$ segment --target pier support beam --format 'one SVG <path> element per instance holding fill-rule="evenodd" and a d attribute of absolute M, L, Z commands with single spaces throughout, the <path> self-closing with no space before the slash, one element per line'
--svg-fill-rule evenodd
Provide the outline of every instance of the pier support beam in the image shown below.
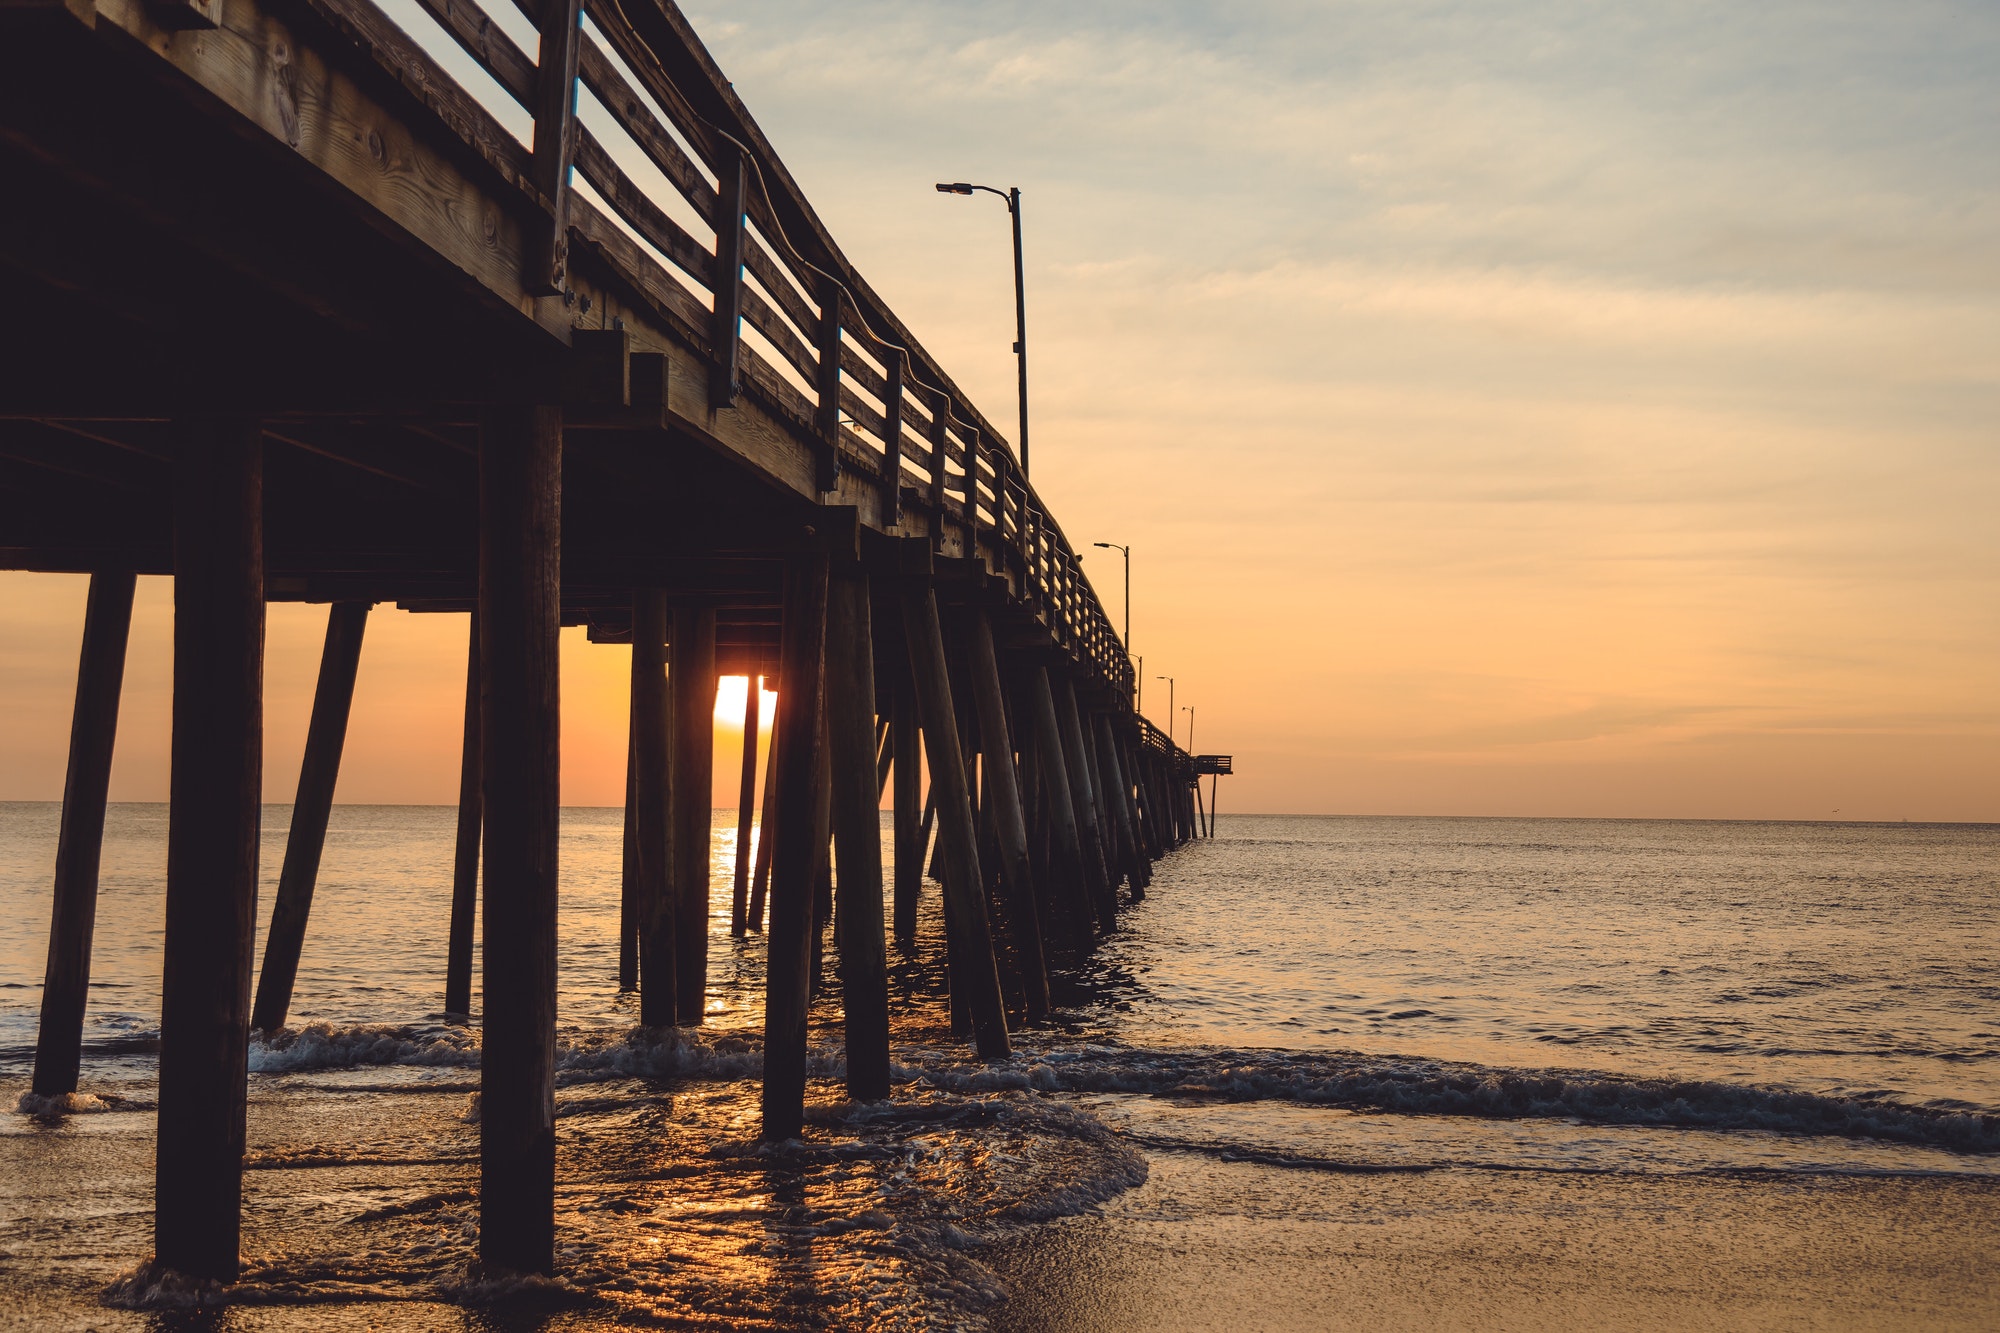
<path fill-rule="evenodd" d="M 1003 692 L 991 629 L 984 611 L 974 609 L 968 614 L 969 670 L 981 741 L 983 790 L 999 852 L 1000 870 L 1022 976 L 1027 1016 L 1033 1022 L 1048 1017 L 1049 993 L 1042 934 L 1013 744 L 1008 730 Z"/>
<path fill-rule="evenodd" d="M 986 1059 L 1004 1058 L 1010 1051 L 1003 1001 L 977 853 L 977 836 L 931 574 L 931 552 L 927 539 L 904 539 L 901 598 L 904 624 L 929 768 L 938 800 L 938 814 L 946 861 L 944 890 L 949 906 L 945 915 L 953 966 L 954 996 L 962 992 L 979 1054 Z"/>
<path fill-rule="evenodd" d="M 748 909 L 747 929 L 753 932 L 763 932 L 770 875 L 775 846 L 775 816 L 778 779 L 777 747 L 778 733 L 776 714 L 782 707 L 781 692 L 774 708 L 771 742 L 767 748 L 765 763 L 764 795 L 758 820 L 757 849 Z"/>
<path fill-rule="evenodd" d="M 321 663 L 284 858 L 250 1022 L 252 1029 L 272 1034 L 284 1026 L 293 992 L 333 802 L 370 602 L 338 602 L 330 607 Z"/>
<path fill-rule="evenodd" d="M 563 418 L 560 407 L 507 405 L 482 411 L 479 438 L 481 642 L 485 892 L 483 896 L 480 1259 L 490 1271 L 545 1272 L 553 1271 L 554 1093 L 558 875 L 560 535 Z"/>
<path fill-rule="evenodd" d="M 59 835 L 50 933 L 32 1089 L 39 1096 L 59 1096 L 77 1091 L 83 1024 L 87 1002 L 103 831 L 122 683 L 136 579 L 130 571 L 93 573 L 89 585 Z"/>
<path fill-rule="evenodd" d="M 856 1101 L 880 1100 L 890 1094 L 887 974 L 883 919 L 880 810 L 874 740 L 875 703 L 870 596 L 867 578 L 861 571 L 842 569 L 831 575 L 828 596 L 826 664 L 826 700 L 838 897 L 835 920 L 845 1022 L 848 1093 Z"/>
<path fill-rule="evenodd" d="M 633 773 L 632 793 L 636 884 L 635 911 L 639 933 L 641 1025 L 649 1027 L 672 1027 L 677 1014 L 678 924 L 672 889 L 673 834 L 670 817 L 671 716 L 665 649 L 668 614 L 665 593 L 656 589 L 636 589 L 632 595 L 633 648 L 631 670 Z"/>
<path fill-rule="evenodd" d="M 1061 729 L 1047 670 L 1036 665 L 1027 681 L 1035 734 L 1034 748 L 1047 794 L 1045 798 L 1052 831 L 1051 865 L 1055 883 L 1051 896 L 1059 902 L 1070 923 L 1073 945 L 1080 953 L 1089 951 L 1096 944 L 1095 917 L 1076 814 L 1077 805 L 1069 780 Z"/>
<path fill-rule="evenodd" d="M 924 869 L 928 824 L 924 821 L 920 748 L 921 744 L 913 693 L 902 671 L 893 672 L 891 736 L 893 781 L 894 873 L 893 916 L 895 940 L 900 947 L 914 947 L 918 906 Z"/>
<path fill-rule="evenodd" d="M 711 885 L 711 835 L 713 819 L 713 762 L 717 621 L 714 607 L 678 607 L 674 613 L 670 686 L 674 706 L 672 798 L 673 826 L 671 855 L 674 868 L 672 892 L 676 916 L 676 958 L 677 1018 L 680 1025 L 698 1025 L 704 1022 Z"/>
<path fill-rule="evenodd" d="M 773 740 L 777 770 L 771 880 L 762 1101 L 762 1136 L 769 1141 L 796 1137 L 803 1124 L 813 886 L 822 847 L 815 847 L 815 783 L 820 770 L 823 733 L 823 670 L 827 623 L 828 557 L 823 549 L 796 554 L 787 561 L 781 634 L 781 691 Z"/>
<path fill-rule="evenodd" d="M 175 607 L 170 802 L 156 1150 L 155 1254 L 157 1264 L 191 1277 L 232 1283 L 238 1272 L 250 989 L 259 863 L 264 605 L 261 430 L 255 420 L 231 419 L 184 423 L 175 471 Z"/>
<path fill-rule="evenodd" d="M 621 993 L 636 991 L 638 987 L 638 967 L 641 929 L 640 918 L 636 806 L 637 718 L 628 687 L 628 739 L 623 811 L 618 969 L 618 986 Z"/>
<path fill-rule="evenodd" d="M 753 672 L 747 676 L 745 708 L 742 725 L 743 744 L 739 788 L 738 827 L 734 864 L 731 923 L 732 936 L 741 939 L 747 934 L 749 881 L 751 872 L 760 723 L 761 677 Z"/>
<path fill-rule="evenodd" d="M 1087 740 L 1083 732 L 1072 688 L 1067 678 L 1059 677 L 1051 682 L 1061 733 L 1062 749 L 1075 807 L 1084 871 L 1099 929 L 1107 933 L 1116 929 L 1116 896 L 1097 813 L 1098 808 Z"/>
<path fill-rule="evenodd" d="M 1116 835 L 1120 861 L 1134 901 L 1143 899 L 1147 878 L 1146 861 L 1130 805 L 1130 792 L 1120 759 L 1110 718 L 1099 712 L 1093 716 L 1100 773 L 1105 783 L 1104 794 Z"/>
<path fill-rule="evenodd" d="M 470 618 L 459 793 L 444 1008 L 447 1014 L 469 1016 L 471 1007 L 472 954 L 483 816 L 480 687 L 479 617 L 476 607 Z"/>

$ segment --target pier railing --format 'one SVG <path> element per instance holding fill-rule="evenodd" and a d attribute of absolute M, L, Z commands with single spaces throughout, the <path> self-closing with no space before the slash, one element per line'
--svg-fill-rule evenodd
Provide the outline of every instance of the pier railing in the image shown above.
<path fill-rule="evenodd" d="M 822 492 L 847 473 L 876 486 L 890 523 L 918 510 L 932 535 L 956 527 L 967 551 L 992 563 L 1063 647 L 1106 682 L 1129 693 L 1132 667 L 1074 547 L 1032 486 L 1008 442 L 847 260 L 672 0 L 557 0 L 554 19 L 522 0 L 522 18 L 541 25 L 541 47 L 576 70 L 567 98 L 543 88 L 542 71 L 499 20 L 471 0 L 416 0 L 412 17 L 426 17 L 532 119 L 534 152 L 512 175 L 521 188 L 535 193 L 535 167 L 560 139 L 576 176 L 553 175 L 554 196 L 539 199 L 557 233 L 551 250 L 583 246 L 627 279 L 655 319 L 711 364 L 711 404 L 747 395 L 813 445 Z M 434 91 L 451 76 L 407 33 L 382 24 L 369 0 L 306 0 L 317 8 L 371 21 L 347 24 L 412 82 Z M 475 90 L 459 84 L 447 121 L 495 116 Z M 492 125 L 455 125 L 470 144 L 504 144 L 510 137 L 497 120 Z"/>

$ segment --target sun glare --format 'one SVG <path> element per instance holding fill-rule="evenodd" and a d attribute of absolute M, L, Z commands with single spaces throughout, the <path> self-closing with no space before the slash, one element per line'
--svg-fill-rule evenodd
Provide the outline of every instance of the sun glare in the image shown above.
<path fill-rule="evenodd" d="M 714 717 L 717 724 L 737 731 L 741 730 L 748 683 L 748 676 L 723 676 L 719 679 Z M 762 729 L 768 730 L 777 695 L 768 689 L 760 689 L 759 712 Z"/>

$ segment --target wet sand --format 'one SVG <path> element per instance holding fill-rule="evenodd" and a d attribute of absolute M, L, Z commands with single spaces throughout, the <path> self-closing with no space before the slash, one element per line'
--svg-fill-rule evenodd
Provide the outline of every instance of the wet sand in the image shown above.
<path fill-rule="evenodd" d="M 995 1247 L 985 1258 L 1013 1291 L 991 1319 L 999 1333 L 1121 1333 L 1125 1330 L 1519 1329 L 1524 1330 L 1937 1329 L 1990 1330 L 2000 1326 L 2000 1180 L 1926 1177 L 1633 1174 L 1458 1170 L 1367 1174 L 1276 1168 L 1190 1153 L 1152 1152 L 1149 1182 L 1089 1216 L 1059 1221 Z"/>

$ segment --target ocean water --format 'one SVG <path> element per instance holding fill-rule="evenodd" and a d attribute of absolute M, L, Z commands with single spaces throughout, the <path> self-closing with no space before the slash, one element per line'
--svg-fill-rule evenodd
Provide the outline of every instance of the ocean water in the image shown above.
<path fill-rule="evenodd" d="M 1644 1196 L 1660 1237 L 1682 1216 L 1687 1246 L 1715 1244 L 1721 1217 L 1767 1252 L 1787 1210 L 1825 1208 L 1828 1234 L 1878 1235 L 1855 1219 L 1899 1217 L 1900 1235 L 1936 1234 L 1931 1277 L 1888 1282 L 1873 1310 L 1973 1328 L 2000 1318 L 1990 1245 L 2000 1213 L 2000 826 L 1240 817 L 1160 863 L 1152 891 L 1092 958 L 1061 961 L 1054 1023 L 1017 1032 L 1014 1059 L 981 1065 L 947 1031 L 934 884 L 915 953 L 891 956 L 898 1092 L 881 1107 L 842 1101 L 835 959 L 815 1014 L 811 1127 L 801 1141 L 755 1141 L 762 943 L 726 933 L 735 812 L 716 812 L 708 1024 L 698 1031 L 648 1035 L 614 985 L 621 812 L 564 812 L 560 962 L 560 1279 L 528 1289 L 485 1281 L 475 1268 L 478 1030 L 440 1014 L 454 812 L 429 806 L 335 809 L 289 1027 L 253 1044 L 243 1283 L 229 1296 L 242 1327 L 307 1310 L 328 1327 L 365 1327 L 388 1301 L 400 1326 L 596 1327 L 635 1320 L 721 1327 L 1137 1327 L 1242 1321 L 1162 1302 L 1175 1283 L 1116 1283 L 1166 1253 L 1244 1253 L 1231 1272 L 1296 1271 L 1299 1235 L 1313 1279 L 1284 1284 L 1250 1326 L 1312 1327 L 1367 1288 L 1385 1326 L 1453 1321 L 1351 1256 L 1310 1258 L 1360 1220 L 1427 1229 L 1384 1253 L 1386 1266 L 1493 1207 L 1493 1181 L 1542 1226 L 1492 1262 L 1506 1276 L 1538 1245 Z M 145 1327 L 146 1310 L 204 1299 L 133 1277 L 150 1248 L 151 1121 L 166 823 L 164 806 L 114 805 L 107 826 L 82 1093 L 71 1113 L 21 1101 L 31 1067 L 58 807 L 0 805 L 0 1285 L 23 1326 Z M 1827 1301 L 1860 1300 L 1859 1250 L 1823 1256 Z M 264 913 L 274 890 L 289 809 L 266 808 Z M 1105 1274 L 1103 1255 L 1158 1245 Z M 1239 1222 L 1224 1236 L 1176 1231 Z"/>

